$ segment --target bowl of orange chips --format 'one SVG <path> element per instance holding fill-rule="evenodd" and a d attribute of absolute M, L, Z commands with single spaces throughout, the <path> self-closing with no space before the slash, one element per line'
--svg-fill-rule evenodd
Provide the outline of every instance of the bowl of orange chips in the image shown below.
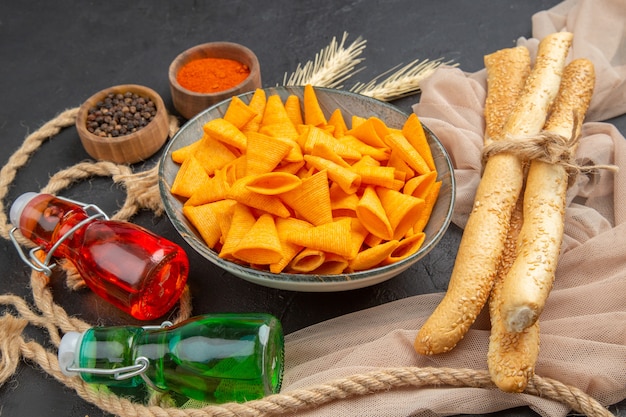
<path fill-rule="evenodd" d="M 377 284 L 400 274 L 421 259 L 437 245 L 449 226 L 454 206 L 455 185 L 451 161 L 440 141 L 414 114 L 408 115 L 393 105 L 351 92 L 307 85 L 302 87 L 276 87 L 260 89 L 228 99 L 203 111 L 183 125 L 167 146 L 159 165 L 160 191 L 166 213 L 177 230 L 192 248 L 211 262 L 233 275 L 258 284 L 278 289 L 319 292 L 349 290 Z"/>

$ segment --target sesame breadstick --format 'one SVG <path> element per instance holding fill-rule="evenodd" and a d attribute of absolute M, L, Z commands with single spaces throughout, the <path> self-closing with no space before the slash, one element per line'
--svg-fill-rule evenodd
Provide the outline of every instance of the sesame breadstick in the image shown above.
<path fill-rule="evenodd" d="M 517 251 L 517 241 L 523 222 L 522 196 L 520 196 L 511 217 L 510 226 L 502 258 L 489 299 L 489 309 L 491 324 L 491 328 L 487 358 L 488 367 L 492 381 L 504 392 L 522 392 L 526 389 L 529 379 L 534 375 L 534 371 L 539 352 L 539 343 L 540 335 L 538 322 L 520 332 L 508 332 L 500 313 L 503 300 L 502 289 L 504 278 L 509 271 L 516 257 Z"/>
<path fill-rule="evenodd" d="M 487 301 L 504 247 L 512 212 L 520 193 L 523 183 L 522 159 L 508 152 L 491 156 L 487 162 L 475 196 L 474 205 L 462 237 L 446 294 L 419 331 L 414 342 L 415 351 L 422 354 L 434 354 L 449 351 L 462 339 Z M 536 134 L 543 128 L 548 108 L 557 94 L 561 75 L 573 36 L 570 32 L 559 32 L 547 36 L 540 42 L 536 63 L 527 80 L 523 91 L 504 127 L 503 134 L 514 136 Z"/>
<path fill-rule="evenodd" d="M 529 52 L 526 47 L 518 46 L 497 51 L 484 57 L 484 61 L 487 72 L 487 94 L 484 111 L 485 123 L 485 145 L 489 145 L 490 141 L 499 139 L 502 135 L 503 128 L 516 103 L 531 69 Z"/>
<path fill-rule="evenodd" d="M 566 195 L 568 183 L 568 173 L 563 165 L 533 160 L 530 165 L 524 197 L 524 224 L 520 232 L 518 243 L 518 255 L 503 283 L 503 303 L 500 310 L 508 331 L 519 332 L 536 322 L 542 311 L 553 284 L 563 236 Z M 569 64 L 565 69 L 560 91 L 543 130 L 568 138 L 574 135 L 578 138 L 584 116 L 588 108 L 594 88 L 595 76 L 593 64 L 585 59 L 578 59 Z"/>
<path fill-rule="evenodd" d="M 491 328 L 487 358 L 488 367 L 492 381 L 504 392 L 522 392 L 526 387 L 529 379 L 534 373 L 534 367 L 539 353 L 539 324 L 530 327 L 523 332 L 517 333 L 508 332 L 500 315 L 500 309 L 502 302 L 501 291 L 504 277 L 508 272 L 516 257 L 516 242 L 523 222 L 522 203 L 522 195 L 520 195 L 511 216 L 507 235 L 500 263 L 498 267 L 489 299 L 489 308 Z M 485 146 L 493 140 L 501 140 L 503 128 L 522 90 L 530 69 L 530 57 L 526 48 L 519 47 L 499 51 L 485 57 L 488 92 L 484 111 L 486 124 Z"/>

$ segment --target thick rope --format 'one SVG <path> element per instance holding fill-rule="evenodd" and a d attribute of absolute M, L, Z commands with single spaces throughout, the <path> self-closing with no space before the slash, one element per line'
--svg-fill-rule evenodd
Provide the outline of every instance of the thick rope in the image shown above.
<path fill-rule="evenodd" d="M 79 378 L 66 376 L 60 371 L 56 353 L 47 350 L 35 341 L 26 341 L 21 335 L 28 324 L 46 329 L 53 344 L 57 347 L 60 341 L 59 332 L 82 331 L 92 325 L 67 314 L 63 308 L 54 302 L 47 275 L 32 270 L 30 282 L 35 306 L 42 314 L 38 314 L 22 298 L 14 295 L 0 295 L 0 304 L 12 306 L 20 316 L 5 314 L 0 320 L 0 386 L 15 373 L 22 358 L 35 362 L 45 371 L 65 385 L 74 389 L 80 397 L 108 412 L 123 417 L 204 417 L 208 416 L 227 417 L 250 417 L 280 415 L 312 408 L 351 397 L 370 395 L 403 387 L 446 386 L 496 389 L 487 371 L 467 369 L 403 367 L 399 368 L 387 368 L 334 380 L 327 383 L 273 395 L 253 401 L 183 409 L 167 406 L 172 403 L 167 396 L 153 395 L 147 405 L 135 403 L 115 395 L 104 386 L 87 384 Z M 127 192 L 126 202 L 114 216 L 119 219 L 128 219 L 144 207 L 160 215 L 163 210 L 158 189 L 158 176 L 156 167 L 140 173 L 133 173 L 129 167 L 106 162 L 83 162 L 53 175 L 49 183 L 42 191 L 54 194 L 79 180 L 95 176 L 111 176 L 114 182 L 123 183 Z M 74 124 L 78 108 L 65 111 L 26 138 L 23 144 L 11 157 L 0 173 L 0 234 L 7 240 L 12 227 L 7 221 L 3 201 L 18 170 L 25 165 L 30 157 L 46 140 L 59 133 L 61 129 Z M 608 410 L 581 390 L 550 379 L 533 376 L 526 389 L 526 393 L 558 401 L 585 415 L 603 417 L 612 415 Z M 191 316 L 191 299 L 188 287 L 182 296 L 176 321 L 182 320 Z M 170 131 L 175 133 L 177 126 L 171 117 Z M 71 274 L 71 267 L 65 263 L 66 273 Z"/>
<path fill-rule="evenodd" d="M 9 233 L 12 227 L 7 221 L 7 217 L 4 208 L 3 201 L 7 194 L 10 186 L 15 178 L 18 170 L 25 165 L 30 157 L 47 139 L 51 138 L 57 134 L 64 128 L 73 125 L 75 122 L 78 108 L 74 108 L 66 110 L 31 134 L 27 136 L 21 147 L 10 157 L 6 165 L 0 171 L 0 233 L 5 239 L 9 239 Z"/>
<path fill-rule="evenodd" d="M 209 416 L 240 417 L 277 416 L 313 408 L 336 401 L 359 396 L 372 395 L 398 388 L 436 386 L 467 387 L 496 389 L 487 370 L 460 369 L 428 367 L 424 368 L 412 367 L 387 368 L 337 379 L 304 389 L 294 390 L 243 403 L 230 403 L 194 409 L 182 409 L 170 407 L 146 406 L 116 396 L 102 386 L 89 385 L 78 378 L 67 377 L 60 371 L 56 355 L 34 342 L 26 342 L 20 334 L 29 322 L 43 322 L 27 312 L 28 319 L 19 319 L 9 315 L 0 318 L 0 327 L 5 335 L 0 346 L 1 360 L 0 383 L 4 382 L 16 369 L 20 356 L 35 362 L 59 381 L 72 388 L 85 400 L 97 405 L 107 412 L 123 417 L 179 416 L 202 417 Z M 529 381 L 525 393 L 558 401 L 587 416 L 608 417 L 612 415 L 606 408 L 577 388 L 571 387 L 552 379 L 535 376 Z M 14 302 L 19 305 L 23 302 L 18 296 L 10 300 L 3 296 L 0 302 Z"/>
<path fill-rule="evenodd" d="M 505 137 L 499 140 L 486 140 L 488 144 L 484 147 L 482 155 L 483 167 L 490 156 L 500 153 L 511 153 L 516 155 L 521 159 L 525 161 L 539 160 L 551 164 L 555 164 L 562 165 L 565 169 L 569 176 L 575 176 L 580 173 L 585 172 L 589 172 L 601 169 L 617 172 L 618 167 L 614 165 L 581 165 L 575 161 L 575 151 L 581 136 L 573 132 L 571 137 L 567 138 L 557 134 L 548 131 L 544 131 L 535 136 L 523 137 Z"/>

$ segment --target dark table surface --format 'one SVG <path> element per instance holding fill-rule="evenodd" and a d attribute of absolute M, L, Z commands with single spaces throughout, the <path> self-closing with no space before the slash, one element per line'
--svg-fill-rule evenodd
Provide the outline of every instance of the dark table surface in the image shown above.
<path fill-rule="evenodd" d="M 364 69 L 346 83 L 347 88 L 357 81 L 365 82 L 396 65 L 418 59 L 444 58 L 456 61 L 464 71 L 473 72 L 483 68 L 483 55 L 513 45 L 519 36 L 531 37 L 531 15 L 558 4 L 558 0 L 516 1 L 463 0 L 319 1 L 274 0 L 269 2 L 178 0 L 164 3 L 150 0 L 116 1 L 5 1 L 0 2 L 0 159 L 4 165 L 26 136 L 65 109 L 77 107 L 92 94 L 108 86 L 131 83 L 141 84 L 157 90 L 173 113 L 166 72 L 175 55 L 192 46 L 211 41 L 234 41 L 250 47 L 260 59 L 264 87 L 282 84 L 285 75 L 310 59 L 334 38 L 349 32 L 349 43 L 361 35 L 366 41 Z M 418 294 L 445 290 L 462 231 L 452 225 L 439 246 L 415 266 L 396 278 L 367 288 L 335 293 L 307 293 L 270 289 L 238 279 L 215 268 L 185 244 L 165 216 L 156 217 L 150 212 L 142 212 L 132 220 L 186 247 L 192 264 L 189 280 L 195 314 L 230 311 L 266 311 L 279 317 L 287 333 L 337 316 Z M 0 415 L 9 417 L 42 416 L 94 417 L 108 415 L 82 399 L 33 364 L 23 360 L 15 374 L 0 389 Z M 43 188 L 51 175 L 88 158 L 73 126 L 46 142 L 18 174 L 4 201 L 6 211 L 18 194 Z M 93 324 L 138 324 L 88 291 L 68 291 L 62 278 L 51 282 L 54 298 L 67 312 Z M 96 204 L 110 214 L 114 213 L 124 201 L 124 192 L 108 178 L 91 178 L 64 190 L 64 196 Z M 0 240 L 0 293 L 17 294 L 32 302 L 29 284 L 29 269 L 21 262 L 11 242 Z M 24 335 L 46 345 L 45 333 L 29 326 Z M 420 96 L 412 96 L 393 103 L 407 112 Z M 494 415 L 534 416 L 532 410 L 519 408 Z M 132 168 L 137 172 L 155 165 L 159 155 Z M 626 402 L 610 407 L 614 413 L 626 417 Z M 626 117 L 610 121 L 626 134 Z M 0 306 L 0 310 L 15 313 L 10 307 Z"/>

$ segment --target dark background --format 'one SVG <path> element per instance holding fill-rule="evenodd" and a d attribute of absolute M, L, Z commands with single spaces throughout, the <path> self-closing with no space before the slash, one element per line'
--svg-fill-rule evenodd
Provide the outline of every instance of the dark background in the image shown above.
<path fill-rule="evenodd" d="M 518 36 L 531 37 L 531 15 L 557 4 L 559 0 L 487 0 L 297 1 L 158 1 L 146 0 L 118 1 L 0 1 L 0 158 L 4 165 L 26 136 L 65 109 L 76 107 L 100 89 L 119 84 L 136 83 L 157 90 L 173 113 L 167 78 L 168 65 L 181 51 L 198 44 L 213 41 L 230 41 L 244 44 L 258 54 L 264 87 L 282 84 L 285 74 L 294 71 L 298 64 L 309 61 L 334 38 L 349 32 L 348 44 L 360 36 L 367 40 L 362 71 L 344 84 L 348 88 L 358 81 L 366 82 L 394 66 L 418 59 L 453 59 L 467 73 L 483 69 L 483 55 L 514 45 Z M 231 311 L 266 311 L 279 317 L 287 333 L 337 316 L 417 294 L 445 290 L 460 237 L 460 230 L 452 225 L 440 245 L 414 267 L 398 277 L 372 287 L 337 293 L 306 293 L 277 290 L 252 284 L 224 273 L 193 252 L 181 239 L 166 217 L 143 211 L 133 221 L 177 242 L 187 249 L 192 266 L 189 281 L 195 314 Z M 30 362 L 23 361 L 15 375 L 0 388 L 0 417 L 42 416 L 95 417 L 108 415 L 82 399 Z M 23 192 L 40 190 L 54 173 L 88 158 L 72 126 L 45 143 L 18 174 L 3 202 L 6 214 L 12 201 Z M 73 315 L 94 324 L 140 324 L 87 291 L 68 291 L 62 276 L 56 274 L 51 284 L 55 300 Z M 78 183 L 62 193 L 79 201 L 94 203 L 112 215 L 124 201 L 125 193 L 108 178 L 95 178 Z M 22 263 L 9 240 L 0 241 L 0 292 L 17 294 L 32 302 L 29 285 L 30 270 Z M 24 334 L 51 349 L 43 331 L 29 327 Z M 408 113 L 420 97 L 416 95 L 393 103 Z M 514 409 L 494 415 L 536 416 L 527 409 Z M 151 167 L 158 161 L 159 154 L 150 160 L 132 167 L 136 172 Z M 612 120 L 624 134 L 626 127 L 625 116 Z M 626 403 L 610 409 L 619 416 L 626 416 Z M 10 307 L 0 307 L 1 311 L 16 313 Z"/>

